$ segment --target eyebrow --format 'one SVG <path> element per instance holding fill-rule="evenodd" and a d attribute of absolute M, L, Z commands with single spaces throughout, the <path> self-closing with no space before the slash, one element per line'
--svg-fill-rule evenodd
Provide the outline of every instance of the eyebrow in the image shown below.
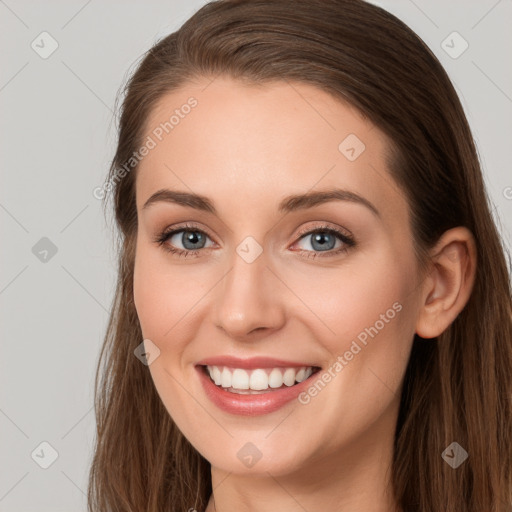
<path fill-rule="evenodd" d="M 307 192 L 308 193 L 287 196 L 279 203 L 278 210 L 281 214 L 311 208 L 332 201 L 345 201 L 360 204 L 366 207 L 376 216 L 380 218 L 380 213 L 374 205 L 367 199 L 354 192 L 337 188 L 327 190 Z M 143 205 L 142 209 L 147 209 L 152 205 L 160 202 L 177 204 L 185 207 L 189 207 L 217 215 L 216 209 L 212 201 L 208 198 L 198 194 L 182 191 L 178 191 L 166 189 L 161 189 L 150 196 L 148 200 Z"/>

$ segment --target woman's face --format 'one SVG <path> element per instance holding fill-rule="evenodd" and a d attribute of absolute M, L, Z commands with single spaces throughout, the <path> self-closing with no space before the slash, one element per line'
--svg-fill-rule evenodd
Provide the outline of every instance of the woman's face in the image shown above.
<path fill-rule="evenodd" d="M 362 118 L 357 111 L 310 85 L 280 82 L 262 86 L 248 86 L 226 77 L 185 86 L 164 97 L 149 119 L 144 139 L 147 149 L 137 171 L 136 192 L 138 221 L 134 287 L 134 300 L 148 352 L 160 351 L 149 367 L 156 389 L 173 420 L 196 449 L 216 467 L 231 472 L 282 475 L 314 466 L 326 472 L 341 460 L 362 465 L 390 453 L 402 382 L 415 330 L 420 285 L 405 197 L 388 172 L 385 159 L 386 139 L 380 130 Z M 156 239 L 169 230 L 177 230 L 160 245 Z M 203 369 L 209 363 L 216 385 Z M 167 249 L 187 252 L 180 256 Z"/>

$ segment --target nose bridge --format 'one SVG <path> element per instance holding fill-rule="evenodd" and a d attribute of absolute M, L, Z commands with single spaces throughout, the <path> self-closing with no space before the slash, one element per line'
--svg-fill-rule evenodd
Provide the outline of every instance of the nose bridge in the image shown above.
<path fill-rule="evenodd" d="M 216 324 L 232 336 L 242 336 L 258 328 L 276 328 L 284 318 L 282 307 L 278 302 L 278 296 L 275 292 L 275 284 L 269 282 L 276 279 L 267 267 L 268 258 L 262 246 L 252 237 L 247 237 L 236 247 L 230 260 L 230 269 L 218 287 L 215 299 Z"/>

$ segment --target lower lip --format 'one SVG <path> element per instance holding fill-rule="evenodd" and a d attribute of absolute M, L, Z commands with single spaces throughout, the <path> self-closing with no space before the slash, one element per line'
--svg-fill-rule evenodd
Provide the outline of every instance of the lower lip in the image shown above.
<path fill-rule="evenodd" d="M 310 380 L 317 372 L 313 373 L 309 378 L 293 386 L 258 394 L 239 394 L 226 391 L 214 383 L 206 373 L 202 366 L 197 366 L 196 369 L 206 394 L 213 403 L 221 409 L 228 413 L 246 416 L 254 416 L 274 412 L 293 400 L 310 385 Z"/>

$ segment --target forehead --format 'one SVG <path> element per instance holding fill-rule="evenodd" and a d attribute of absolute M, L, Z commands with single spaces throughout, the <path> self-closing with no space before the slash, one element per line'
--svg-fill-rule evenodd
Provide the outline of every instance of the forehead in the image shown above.
<path fill-rule="evenodd" d="M 246 84 L 232 79 L 219 77 L 215 79 L 189 83 L 161 98 L 147 120 L 144 137 L 153 147 L 141 161 L 137 173 L 137 204 L 140 209 L 146 198 L 160 188 L 187 188 L 206 195 L 228 190 L 242 196 L 271 197 L 293 192 L 299 193 L 314 188 L 341 186 L 364 192 L 378 204 L 386 201 L 386 194 L 397 193 L 386 168 L 387 137 L 350 105 L 311 85 L 301 83 L 275 82 L 262 85 Z"/>

